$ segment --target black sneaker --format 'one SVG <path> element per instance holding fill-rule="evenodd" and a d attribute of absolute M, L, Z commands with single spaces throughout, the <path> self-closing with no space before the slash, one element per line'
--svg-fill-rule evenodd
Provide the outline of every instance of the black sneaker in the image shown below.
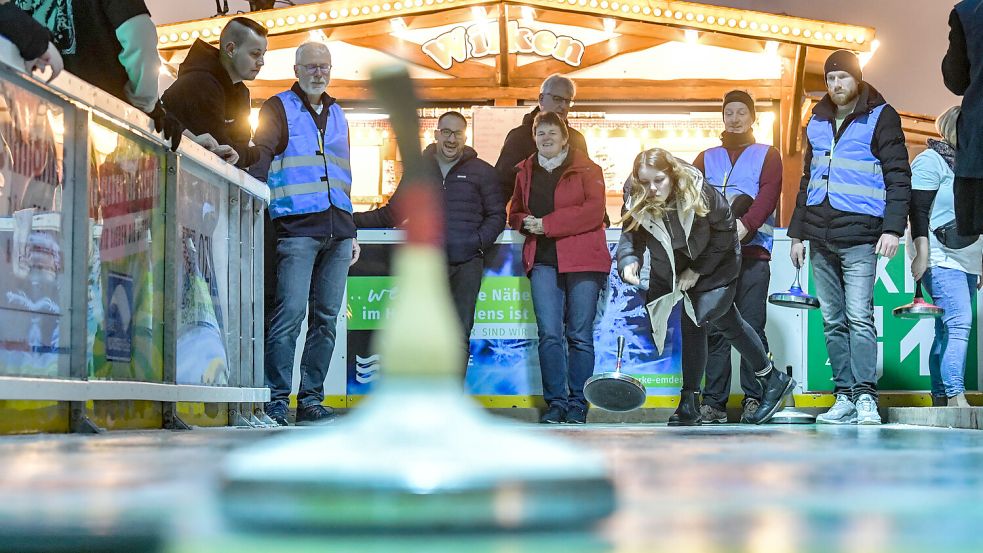
<path fill-rule="evenodd" d="M 572 424 L 586 424 L 587 414 L 588 410 L 586 407 L 572 406 L 567 411 L 565 415 L 564 422 Z"/>
<path fill-rule="evenodd" d="M 267 404 L 264 408 L 266 415 L 274 421 L 278 426 L 288 426 L 289 424 L 287 417 L 288 410 L 286 405 L 281 402 L 272 402 Z"/>
<path fill-rule="evenodd" d="M 558 424 L 563 422 L 565 418 L 565 409 L 558 405 L 550 405 L 541 417 L 540 423 L 549 424 Z"/>
<path fill-rule="evenodd" d="M 335 417 L 334 411 L 330 408 L 318 404 L 313 406 L 303 407 L 298 407 L 294 423 L 298 426 L 308 426 L 325 424 L 332 421 Z"/>

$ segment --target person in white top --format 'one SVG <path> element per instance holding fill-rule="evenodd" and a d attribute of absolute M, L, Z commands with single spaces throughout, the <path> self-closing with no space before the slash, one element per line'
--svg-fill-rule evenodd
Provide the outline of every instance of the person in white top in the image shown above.
<path fill-rule="evenodd" d="M 933 405 L 968 407 L 965 395 L 964 371 L 972 318 L 971 297 L 981 285 L 980 275 L 983 271 L 983 240 L 978 236 L 961 236 L 956 231 L 953 191 L 954 173 L 952 169 L 957 141 L 956 126 L 960 108 L 955 105 L 937 118 L 936 125 L 943 141 L 928 139 L 928 148 L 914 159 L 912 166 L 912 188 L 910 224 L 915 253 L 911 266 L 913 278 L 922 282 L 934 302 L 944 309 L 945 315 L 935 320 L 935 337 L 929 357 Z"/>

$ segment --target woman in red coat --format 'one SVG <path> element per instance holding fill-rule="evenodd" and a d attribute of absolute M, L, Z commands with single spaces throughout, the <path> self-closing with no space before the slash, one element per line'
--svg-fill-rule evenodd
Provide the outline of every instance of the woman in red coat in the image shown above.
<path fill-rule="evenodd" d="M 538 347 L 544 398 L 548 406 L 540 421 L 544 423 L 585 423 L 588 405 L 583 393 L 584 384 L 594 371 L 593 329 L 599 295 L 606 283 L 611 261 L 603 227 L 605 208 L 605 189 L 601 168 L 580 151 L 568 148 L 569 131 L 564 121 L 556 113 L 540 112 L 533 121 L 533 133 L 538 152 L 519 164 L 509 217 L 509 226 L 525 235 L 523 263 L 530 280 L 539 338 Z"/>

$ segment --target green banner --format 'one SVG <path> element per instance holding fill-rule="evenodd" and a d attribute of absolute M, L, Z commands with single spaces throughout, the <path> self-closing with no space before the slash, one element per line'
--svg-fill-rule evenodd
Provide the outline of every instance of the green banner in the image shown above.
<path fill-rule="evenodd" d="M 885 390 L 929 390 L 930 386 L 928 358 L 934 338 L 934 319 L 911 320 L 893 317 L 893 309 L 912 302 L 914 286 L 902 244 L 893 259 L 879 259 L 874 292 L 875 322 L 878 334 L 878 366 L 884 369 L 878 383 L 879 388 Z M 833 389 L 832 372 L 827 353 L 821 311 L 816 309 L 808 314 L 808 391 L 827 391 Z M 977 352 L 976 295 L 972 294 L 973 325 L 970 334 L 965 379 L 968 389 L 975 389 L 977 380 Z M 815 288 L 810 280 L 809 291 L 815 295 Z"/>
<path fill-rule="evenodd" d="M 394 285 L 394 276 L 357 276 L 347 278 L 348 302 L 348 330 L 375 330 L 381 328 L 391 315 L 388 305 L 396 293 L 397 289 Z"/>

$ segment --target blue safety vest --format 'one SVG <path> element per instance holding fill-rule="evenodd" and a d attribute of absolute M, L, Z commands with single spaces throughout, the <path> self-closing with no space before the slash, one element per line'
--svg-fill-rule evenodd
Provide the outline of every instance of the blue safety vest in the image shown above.
<path fill-rule="evenodd" d="M 326 211 L 333 206 L 349 213 L 353 210 L 350 196 L 352 180 L 348 126 L 342 109 L 335 103 L 330 106 L 326 125 L 323 135 L 319 132 L 314 119 L 299 96 L 292 91 L 285 91 L 277 95 L 284 107 L 289 137 L 285 151 L 274 158 L 270 167 L 267 183 L 270 188 L 271 196 L 269 211 L 272 218 Z"/>
<path fill-rule="evenodd" d="M 704 154 L 704 172 L 706 180 L 726 197 L 730 203 L 738 195 L 747 195 L 756 199 L 760 186 L 760 178 L 764 163 L 770 147 L 763 144 L 752 144 L 743 151 L 733 165 L 727 150 L 722 146 L 709 149 Z M 747 245 L 756 245 L 772 252 L 775 219 L 774 211 L 759 228 L 755 236 Z"/>
<path fill-rule="evenodd" d="M 881 104 L 869 113 L 860 115 L 851 121 L 838 140 L 835 139 L 832 121 L 818 119 L 813 115 L 807 127 L 807 134 L 812 150 L 811 174 L 807 190 L 807 205 L 819 205 L 828 197 L 831 205 L 838 210 L 878 217 L 884 217 L 886 192 L 881 163 L 871 152 L 871 144 L 878 119 L 886 104 Z"/>

